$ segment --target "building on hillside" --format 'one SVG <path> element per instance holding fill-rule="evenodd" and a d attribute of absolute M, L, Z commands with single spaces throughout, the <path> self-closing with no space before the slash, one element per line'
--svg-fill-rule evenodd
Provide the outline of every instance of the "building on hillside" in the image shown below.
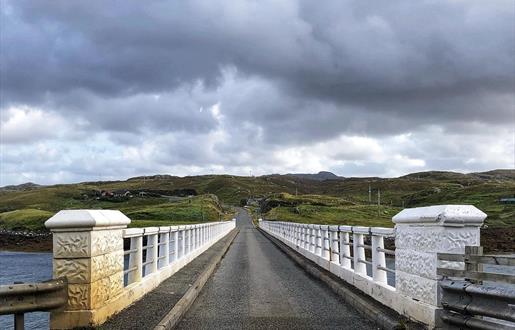
<path fill-rule="evenodd" d="M 515 195 L 512 196 L 504 197 L 499 198 L 499 202 L 502 204 L 515 204 Z"/>

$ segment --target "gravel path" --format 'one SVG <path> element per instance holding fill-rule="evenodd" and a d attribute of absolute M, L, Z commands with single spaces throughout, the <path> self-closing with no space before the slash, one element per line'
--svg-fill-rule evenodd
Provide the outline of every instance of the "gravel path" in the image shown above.
<path fill-rule="evenodd" d="M 376 329 L 375 324 L 361 317 L 352 307 L 345 305 L 341 299 L 322 283 L 311 278 L 290 259 L 253 227 L 246 212 L 242 210 L 237 218 L 237 226 L 241 230 L 220 265 L 178 327 L 180 329 L 348 329 Z"/>

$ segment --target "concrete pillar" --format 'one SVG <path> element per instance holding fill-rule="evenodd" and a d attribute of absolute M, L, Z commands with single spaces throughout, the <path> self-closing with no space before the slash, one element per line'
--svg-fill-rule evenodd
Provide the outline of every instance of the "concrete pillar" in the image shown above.
<path fill-rule="evenodd" d="M 310 224 L 309 227 L 309 251 L 313 253 L 315 253 L 316 238 L 314 225 Z"/>
<path fill-rule="evenodd" d="M 194 230 L 194 250 L 198 249 L 200 244 L 200 229 L 199 225 L 195 225 Z"/>
<path fill-rule="evenodd" d="M 331 255 L 331 262 L 338 264 L 340 264 L 339 253 L 339 244 L 338 239 L 339 241 L 338 232 L 338 226 L 330 226 L 329 229 L 330 233 Z"/>
<path fill-rule="evenodd" d="M 372 227 L 371 230 L 372 262 L 372 271 L 373 281 L 385 284 L 387 283 L 387 275 L 386 271 L 379 268 L 379 267 L 386 268 L 386 262 L 385 253 L 379 250 L 384 248 L 384 235 L 386 235 L 392 231 L 391 229 L 387 228 Z"/>
<path fill-rule="evenodd" d="M 354 271 L 359 274 L 367 275 L 366 264 L 359 260 L 365 260 L 365 248 L 363 247 L 364 243 L 364 235 L 369 233 L 369 229 L 370 228 L 366 227 L 352 226 L 353 232 L 353 245 L 354 267 Z"/>
<path fill-rule="evenodd" d="M 325 226 L 321 226 L 322 245 L 322 249 L 321 254 L 322 258 L 327 259 L 325 260 L 330 260 L 330 239 L 329 230 L 328 226 L 324 225 Z"/>
<path fill-rule="evenodd" d="M 308 229 L 307 225 L 302 225 L 302 247 L 305 249 L 309 249 L 308 241 L 308 237 L 307 233 Z"/>
<path fill-rule="evenodd" d="M 144 229 L 144 235 L 147 236 L 147 246 L 148 246 L 146 254 L 147 258 L 145 259 L 148 261 L 152 260 L 152 262 L 147 266 L 150 274 L 151 273 L 157 272 L 158 267 L 158 236 L 159 228 L 155 227 L 148 227 Z"/>
<path fill-rule="evenodd" d="M 185 256 L 191 252 L 191 227 L 190 225 L 186 225 L 185 228 L 185 234 L 186 240 L 185 238 L 186 244 Z"/>
<path fill-rule="evenodd" d="M 351 258 L 350 249 L 350 240 L 349 235 L 352 231 L 352 227 L 350 226 L 339 226 L 340 236 L 340 260 L 341 266 L 350 269 L 351 267 L 351 261 L 350 256 Z"/>
<path fill-rule="evenodd" d="M 158 268 L 166 267 L 170 263 L 169 254 L 170 229 L 170 227 L 159 227 L 159 254 L 158 252 L 159 257 Z"/>
<path fill-rule="evenodd" d="M 142 277 L 143 268 L 142 263 L 143 250 L 142 249 L 142 241 L 143 229 L 137 228 L 132 228 L 125 231 L 127 237 L 130 237 L 130 250 L 135 252 L 130 253 L 129 258 L 129 262 L 128 269 L 134 269 L 128 273 L 128 284 L 140 281 Z"/>
<path fill-rule="evenodd" d="M 472 205 L 440 205 L 419 208 L 405 209 L 393 217 L 396 234 L 395 239 L 396 249 L 395 253 L 396 273 L 396 289 L 399 294 L 420 302 L 431 310 L 433 321 L 437 320 L 436 311 L 440 305 L 438 290 L 438 282 L 440 278 L 437 274 L 438 263 L 437 258 L 437 253 L 465 253 L 465 246 L 478 246 L 480 242 L 480 228 L 487 215 Z M 427 315 L 417 315 L 418 319 L 427 319 Z M 410 314 L 417 313 L 414 309 Z"/>
<path fill-rule="evenodd" d="M 322 235 L 321 226 L 319 225 L 315 225 L 316 235 L 315 255 L 320 256 L 322 255 L 322 248 L 323 244 L 322 239 Z"/>
<path fill-rule="evenodd" d="M 178 260 L 179 256 L 179 241 L 178 243 L 179 237 L 179 232 L 177 228 L 175 228 L 172 233 L 173 237 L 174 244 L 173 245 L 173 254 L 174 256 L 173 261 L 174 261 Z"/>
<path fill-rule="evenodd" d="M 180 258 L 182 258 L 185 256 L 186 252 L 186 231 L 185 226 L 179 226 L 179 228 L 181 236 L 181 251 Z"/>
<path fill-rule="evenodd" d="M 45 226 L 53 233 L 53 278 L 67 277 L 68 283 L 68 303 L 63 311 L 54 312 L 50 313 L 50 327 L 59 329 L 66 328 L 83 327 L 102 323 L 110 315 L 106 307 L 111 299 L 117 298 L 123 289 L 123 230 L 130 223 L 130 219 L 119 211 L 105 210 L 65 210 L 58 213 L 45 222 Z M 138 245 L 138 241 L 134 240 L 134 245 Z"/>

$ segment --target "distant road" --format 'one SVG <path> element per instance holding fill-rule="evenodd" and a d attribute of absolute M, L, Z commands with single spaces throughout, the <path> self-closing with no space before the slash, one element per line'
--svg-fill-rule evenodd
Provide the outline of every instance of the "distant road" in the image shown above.
<path fill-rule="evenodd" d="M 363 318 L 351 307 L 346 306 L 339 298 L 322 283 L 311 278 L 257 230 L 253 227 L 249 216 L 245 210 L 241 209 L 237 217 L 237 226 L 241 230 L 220 265 L 178 327 L 180 329 L 266 329 L 375 329 L 374 324 Z"/>

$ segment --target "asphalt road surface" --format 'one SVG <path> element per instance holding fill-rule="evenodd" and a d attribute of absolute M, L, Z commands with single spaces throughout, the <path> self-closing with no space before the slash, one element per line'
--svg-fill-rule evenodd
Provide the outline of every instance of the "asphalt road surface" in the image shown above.
<path fill-rule="evenodd" d="M 359 315 L 352 307 L 345 305 L 341 299 L 322 283 L 311 278 L 255 228 L 245 210 L 240 210 L 237 219 L 237 226 L 240 232 L 216 271 L 206 284 L 202 291 L 179 325 L 178 329 L 373 329 L 377 328 L 373 323 Z"/>

